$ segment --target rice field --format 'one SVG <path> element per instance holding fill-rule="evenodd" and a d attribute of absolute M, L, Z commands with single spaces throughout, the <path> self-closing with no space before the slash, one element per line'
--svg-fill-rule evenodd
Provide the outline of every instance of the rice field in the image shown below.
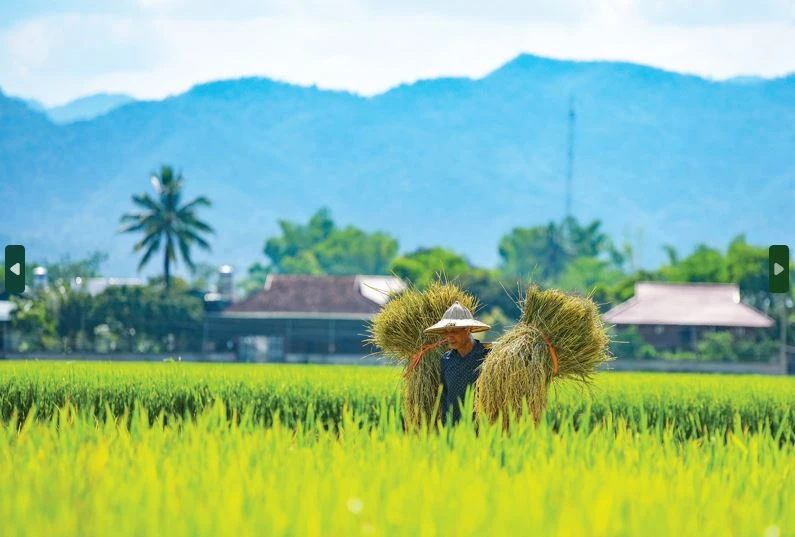
<path fill-rule="evenodd" d="M 321 366 L 0 362 L 0 536 L 197 535 L 403 535 L 436 536 L 493 535 L 749 535 L 766 537 L 795 535 L 795 378 L 601 373 L 591 395 L 568 389 L 552 390 L 548 410 L 537 427 L 525 417 L 506 434 L 497 426 L 467 423 L 437 431 L 404 432 L 400 368 Z"/>

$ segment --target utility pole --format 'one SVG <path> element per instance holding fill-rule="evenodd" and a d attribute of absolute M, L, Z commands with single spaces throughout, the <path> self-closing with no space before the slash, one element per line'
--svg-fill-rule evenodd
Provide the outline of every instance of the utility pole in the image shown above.
<path fill-rule="evenodd" d="M 572 216 L 572 187 L 573 171 L 574 149 L 575 106 L 574 97 L 572 94 L 569 101 L 568 124 L 568 142 L 567 163 L 565 211 L 565 216 L 567 219 Z"/>
<path fill-rule="evenodd" d="M 788 297 L 782 294 L 781 299 L 780 337 L 780 366 L 782 375 L 787 375 L 788 371 L 787 354 L 787 335 L 786 335 L 788 319 L 787 311 L 788 307 Z"/>

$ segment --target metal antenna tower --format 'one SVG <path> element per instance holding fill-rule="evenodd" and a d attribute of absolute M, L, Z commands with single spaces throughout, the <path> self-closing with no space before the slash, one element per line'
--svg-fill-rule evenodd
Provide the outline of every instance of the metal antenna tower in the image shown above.
<path fill-rule="evenodd" d="M 572 187 L 574 155 L 574 139 L 575 117 L 575 104 L 574 97 L 572 94 L 569 101 L 568 126 L 568 140 L 567 167 L 565 201 L 565 215 L 567 219 L 572 216 Z"/>

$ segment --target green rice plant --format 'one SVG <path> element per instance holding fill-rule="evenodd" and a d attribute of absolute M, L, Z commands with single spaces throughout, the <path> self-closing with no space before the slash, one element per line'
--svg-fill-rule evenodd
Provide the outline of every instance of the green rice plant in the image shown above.
<path fill-rule="evenodd" d="M 752 432 L 734 424 L 725 437 L 714 436 L 678 441 L 671 426 L 636 432 L 624 416 L 610 413 L 597 428 L 578 427 L 575 415 L 564 418 L 555 428 L 544 418 L 537 426 L 526 413 L 513 421 L 508 434 L 497 424 L 481 423 L 477 433 L 467 424 L 407 435 L 395 414 L 382 416 L 374 429 L 365 425 L 371 418 L 343 407 L 338 429 L 331 431 L 316 416 L 289 427 L 276 414 L 267 425 L 244 406 L 238 420 L 227 420 L 230 409 L 217 400 L 199 413 L 166 420 L 144 407 L 122 410 L 123 419 L 99 421 L 72 404 L 57 408 L 49 418 L 30 413 L 22 423 L 13 420 L 0 424 L 0 525 L 3 537 L 196 536 L 321 536 L 330 535 L 405 536 L 548 535 L 650 536 L 695 535 L 701 537 L 790 535 L 795 525 L 795 444 L 779 445 L 769 431 Z M 462 499 L 466 504 L 451 508 L 451 499 Z"/>
<path fill-rule="evenodd" d="M 66 402 L 93 416 L 98 423 L 112 417 L 120 420 L 124 410 L 138 404 L 147 409 L 152 422 L 162 413 L 166 421 L 199 414 L 219 400 L 225 404 L 231 421 L 249 405 L 254 416 L 269 428 L 278 414 L 282 424 L 293 428 L 317 418 L 329 431 L 340 427 L 344 407 L 357 414 L 368 429 L 377 428 L 390 412 L 402 423 L 404 410 L 401 368 L 386 366 L 378 367 L 263 364 L 137 363 L 62 361 L 0 361 L 0 422 L 8 421 L 15 412 L 23 423 L 34 406 L 40 418 L 48 419 Z M 585 431 L 604 426 L 608 419 L 624 418 L 629 429 L 639 431 L 668 427 L 678 441 L 727 435 L 737 418 L 750 433 L 768 430 L 780 443 L 795 442 L 795 378 L 770 376 L 643 373 L 623 373 L 610 371 L 597 373 L 587 392 L 577 383 L 552 383 L 549 392 L 549 404 L 543 416 L 555 430 L 570 420 L 574 426 Z"/>

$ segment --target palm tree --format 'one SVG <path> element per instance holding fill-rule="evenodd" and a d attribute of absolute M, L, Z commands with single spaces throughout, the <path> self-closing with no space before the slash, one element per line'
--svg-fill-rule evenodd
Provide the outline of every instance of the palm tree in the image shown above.
<path fill-rule="evenodd" d="M 134 245 L 134 252 L 145 251 L 138 266 L 139 272 L 160 248 L 161 244 L 165 244 L 164 259 L 164 276 L 166 289 L 170 289 L 170 271 L 171 263 L 177 263 L 176 247 L 180 250 L 181 256 L 192 272 L 195 268 L 190 253 L 191 247 L 195 244 L 208 251 L 212 248 L 200 234 L 215 232 L 210 226 L 198 219 L 195 212 L 199 206 L 211 207 L 211 201 L 203 195 L 179 207 L 184 179 L 180 172 L 175 176 L 172 166 L 162 165 L 159 174 L 152 173 L 151 182 L 159 198 L 154 200 L 149 194 L 132 195 L 132 199 L 135 205 L 143 209 L 142 213 L 125 213 L 120 220 L 124 226 L 119 229 L 118 233 L 133 232 L 143 232 L 143 238 Z"/>

